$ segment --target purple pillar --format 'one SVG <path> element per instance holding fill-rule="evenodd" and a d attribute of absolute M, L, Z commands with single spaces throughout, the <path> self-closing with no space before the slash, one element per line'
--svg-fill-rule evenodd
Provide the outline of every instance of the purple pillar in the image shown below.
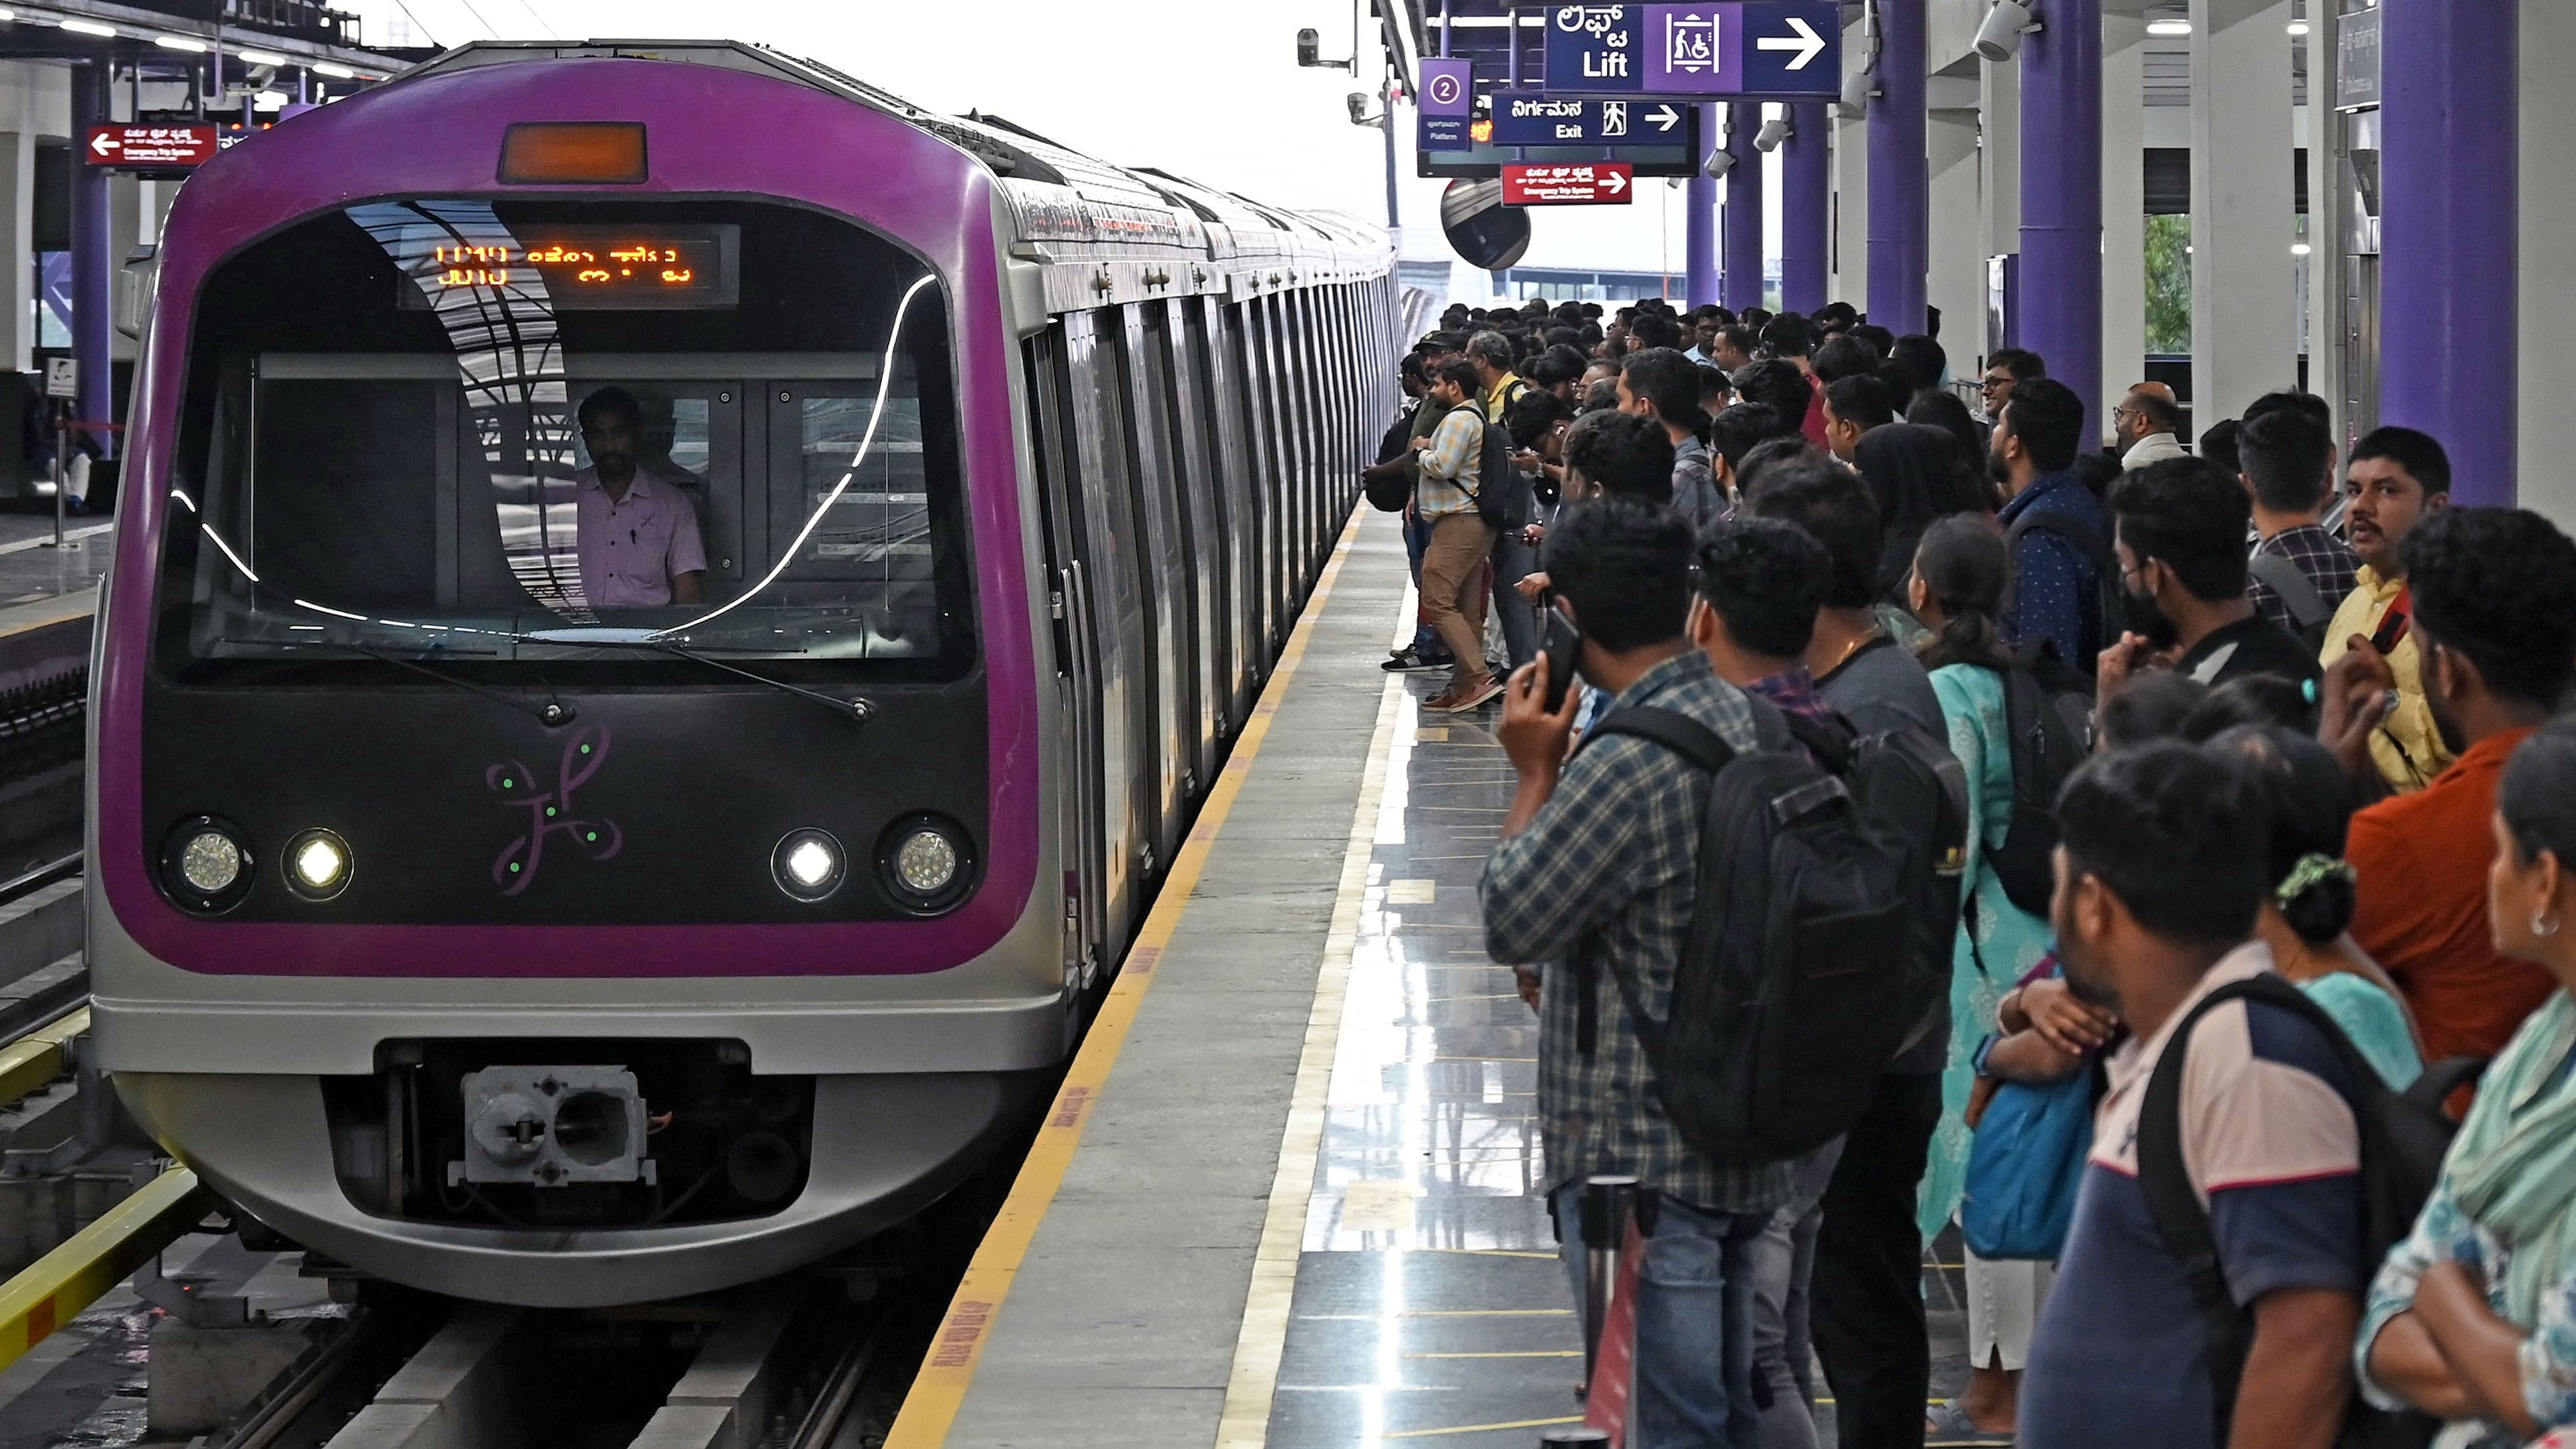
<path fill-rule="evenodd" d="M 2102 141 L 2103 80 L 2100 0 L 2048 0 L 2041 30 L 2026 37 L 2021 54 L 2022 156 L 2019 304 L 2022 314 L 2016 328 L 2021 345 L 2044 358 L 2051 376 L 2065 382 L 2086 403 L 2090 433 L 2101 433 L 2102 277 Z"/>
<path fill-rule="evenodd" d="M 1878 0 L 1880 52 L 1876 70 L 1878 94 L 1867 113 L 1868 153 L 1869 319 L 1899 335 L 1924 332 L 1927 324 L 1930 195 L 1927 139 L 1926 0 Z"/>
<path fill-rule="evenodd" d="M 1732 102 L 1732 121 L 1726 149 L 1735 162 L 1727 173 L 1723 247 L 1723 305 L 1736 312 L 1765 305 L 1763 156 L 1753 143 L 1761 125 L 1759 102 Z"/>
<path fill-rule="evenodd" d="M 2384 0 L 2383 179 L 2380 372 L 2383 422 L 2419 428 L 2439 438 L 2452 458 L 2455 503 L 2511 506 L 2518 496 L 2518 340 L 2515 308 L 2494 303 L 2518 290 L 2517 5 L 2514 0 Z"/>
<path fill-rule="evenodd" d="M 1828 302 L 1830 179 L 1828 106 L 1822 102 L 1799 102 L 1790 107 L 1791 136 L 1784 149 L 1782 211 L 1782 297 L 1784 309 L 1810 315 Z"/>
<path fill-rule="evenodd" d="M 1717 230 L 1717 183 L 1702 167 L 1689 178 L 1686 189 L 1686 301 L 1692 306 L 1721 303 Z M 1720 109 L 1714 105 L 1701 105 L 1700 131 L 1706 145 L 1716 147 Z"/>
<path fill-rule="evenodd" d="M 108 170 L 88 165 L 78 146 L 70 150 L 73 354 L 77 367 L 76 418 L 86 421 L 112 421 L 114 413 L 113 366 L 113 279 L 118 260 L 112 236 Z M 72 128 L 75 136 L 86 136 L 88 126 L 110 120 L 108 77 L 104 60 L 76 64 L 71 71 Z M 111 457 L 115 452 L 113 434 L 91 435 Z"/>

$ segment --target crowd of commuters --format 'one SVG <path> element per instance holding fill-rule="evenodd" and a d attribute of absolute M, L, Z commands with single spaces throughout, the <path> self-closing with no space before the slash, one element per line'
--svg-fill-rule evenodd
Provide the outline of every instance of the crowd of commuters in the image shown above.
<path fill-rule="evenodd" d="M 1840 1445 L 2326 1446 L 2346 1439 L 2496 1449 L 2576 1433 L 2576 984 L 2576 723 L 2554 724 L 2576 679 L 2576 542 L 2530 511 L 2450 506 L 2450 463 L 2435 438 L 2390 426 L 2340 448 L 2321 399 L 2278 392 L 2191 447 L 2173 394 L 2141 383 L 2100 420 L 2030 352 L 1989 355 L 1966 407 L 1931 336 L 1892 337 L 1840 306 L 1811 317 L 1533 303 L 1517 312 L 1451 313 L 1405 363 L 1414 409 L 1389 432 L 1372 497 L 1401 496 L 1422 599 L 1421 631 L 1386 667 L 1448 671 L 1431 710 L 1500 705 L 1498 732 L 1519 784 L 1481 888 L 1487 944 L 1540 1014 L 1539 1107 L 1553 1208 L 1571 1255 L 1587 1178 L 1633 1176 L 1646 1192 L 1628 1443 L 1807 1449 L 1826 1395 Z M 1820 795 L 1888 850 L 1929 848 L 1941 868 L 1904 879 L 1953 925 L 1923 949 L 1938 988 L 1821 1146 L 1759 1151 L 1677 1123 L 1677 1014 L 1760 1011 L 1764 997 L 1700 989 L 1712 940 L 1698 859 L 1735 760 L 1781 749 L 1836 786 Z M 1926 736 L 1962 782 L 1964 841 L 1911 841 L 1872 805 L 1871 751 Z M 1926 1243 L 1966 1227 L 1970 1373 L 1963 1393 L 1934 1404 L 1921 1268 Z M 2440 1125 L 2413 1189 L 2394 1161 L 2399 1106 Z M 1576 636 L 1575 681 L 1550 680 L 1549 630 Z M 2056 1218 L 1996 1219 L 2063 1182 Z M 1716 750 L 1717 770 L 1669 742 L 1674 722 Z M 1861 980 L 1904 961 L 1827 962 Z"/>

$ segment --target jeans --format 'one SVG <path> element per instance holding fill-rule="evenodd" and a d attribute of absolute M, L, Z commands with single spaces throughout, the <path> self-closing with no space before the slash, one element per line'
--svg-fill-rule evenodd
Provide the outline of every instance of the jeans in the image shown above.
<path fill-rule="evenodd" d="M 1753 1396 L 1765 1449 L 1815 1449 L 1818 1444 L 1813 1414 L 1815 1396 L 1810 1349 L 1810 1285 L 1823 1215 L 1821 1203 L 1842 1150 L 1839 1139 L 1797 1166 L 1792 1201 L 1771 1216 L 1752 1253 L 1755 1292 Z"/>
<path fill-rule="evenodd" d="M 1505 528 L 1497 538 L 1493 551 L 1493 591 L 1511 669 L 1516 669 L 1537 657 L 1537 624 L 1535 606 L 1514 586 L 1537 568 L 1536 549 L 1525 541 L 1519 528 Z"/>
<path fill-rule="evenodd" d="M 1939 1074 L 1883 1074 L 1871 1103 L 1846 1136 L 1844 1150 L 1825 1195 L 1812 1283 L 1814 1345 L 1835 1395 L 1837 1435 L 1841 1449 L 1921 1449 L 1930 1378 L 1928 1331 L 1922 1286 L 1922 1238 L 1916 1225 L 1917 1195 L 1943 1105 Z"/>
<path fill-rule="evenodd" d="M 1419 596 L 1422 562 L 1428 547 L 1432 530 L 1430 522 L 1417 518 L 1409 508 L 1403 516 L 1403 531 L 1408 553 L 1409 570 Z M 1437 657 L 1444 650 L 1432 626 L 1427 608 L 1417 603 L 1417 625 L 1413 642 L 1415 652 L 1426 659 Z"/>
<path fill-rule="evenodd" d="M 1626 1442 L 1635 1449 L 1762 1449 L 1760 1426 L 1753 1408 L 1753 1246 L 1772 1215 L 1710 1212 L 1667 1198 L 1661 1200 L 1639 1277 L 1635 1311 L 1635 1377 Z M 1564 1259 L 1574 1279 L 1578 1307 L 1583 1303 L 1584 1248 L 1579 1227 L 1582 1186 L 1579 1180 L 1556 1189 L 1554 1199 Z"/>

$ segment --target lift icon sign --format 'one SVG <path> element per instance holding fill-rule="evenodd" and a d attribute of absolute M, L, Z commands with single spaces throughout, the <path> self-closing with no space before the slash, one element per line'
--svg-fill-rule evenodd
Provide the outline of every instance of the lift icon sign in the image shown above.
<path fill-rule="evenodd" d="M 1629 162 L 1604 162 L 1600 163 L 1508 164 L 1501 167 L 1505 206 L 1628 204 L 1632 199 L 1634 168 Z"/>
<path fill-rule="evenodd" d="M 89 128 L 85 161 L 94 166 L 139 169 L 190 169 L 212 159 L 219 150 L 218 127 L 211 125 L 102 124 Z"/>

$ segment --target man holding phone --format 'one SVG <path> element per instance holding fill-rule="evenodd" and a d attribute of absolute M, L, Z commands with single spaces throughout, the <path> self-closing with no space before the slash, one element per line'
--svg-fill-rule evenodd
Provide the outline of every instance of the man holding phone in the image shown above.
<path fill-rule="evenodd" d="M 1544 655 L 1511 676 L 1499 733 L 1519 786 L 1480 887 L 1489 955 L 1503 963 L 1584 961 L 1586 970 L 1550 969 L 1541 1000 L 1538 1099 L 1549 1185 L 1570 1254 L 1581 1254 L 1580 1194 L 1587 1176 L 1627 1173 L 1659 1198 L 1636 1302 L 1636 1392 L 1630 1407 L 1631 1442 L 1650 1445 L 1755 1443 L 1749 1278 L 1751 1247 L 1790 1190 L 1786 1164 L 1708 1159 L 1686 1143 L 1654 1100 L 1651 1073 L 1624 994 L 1604 984 L 1611 971 L 1633 984 L 1647 1013 L 1666 1013 L 1697 884 L 1694 860 L 1711 777 L 1666 747 L 1624 735 L 1599 737 L 1567 758 L 1578 697 L 1554 678 L 1555 660 Z M 1652 705 L 1685 713 L 1741 753 L 1758 747 L 1750 706 L 1687 637 L 1692 534 L 1669 506 L 1613 497 L 1570 510 L 1553 525 L 1544 551 L 1559 617 L 1577 633 L 1577 669 L 1621 708 Z M 1597 1014 L 1589 1051 L 1581 1030 L 1587 997 Z"/>
<path fill-rule="evenodd" d="M 2330 699 L 2360 693 L 2394 693 L 2396 702 L 2376 729 L 2354 744 L 2346 765 L 2361 773 L 2360 745 L 2366 742 L 2369 762 L 2392 791 L 2421 790 L 2456 757 L 2436 726 L 2426 692 L 2420 642 L 2412 636 L 2412 600 L 2402 545 L 2417 525 L 2450 505 L 2451 468 L 2441 443 L 2417 430 L 2391 426 L 2368 433 L 2351 451 L 2344 487 L 2350 543 L 2361 561 L 2357 587 L 2345 598 L 2329 624 L 2320 658 L 2330 673 L 2324 690 Z"/>

